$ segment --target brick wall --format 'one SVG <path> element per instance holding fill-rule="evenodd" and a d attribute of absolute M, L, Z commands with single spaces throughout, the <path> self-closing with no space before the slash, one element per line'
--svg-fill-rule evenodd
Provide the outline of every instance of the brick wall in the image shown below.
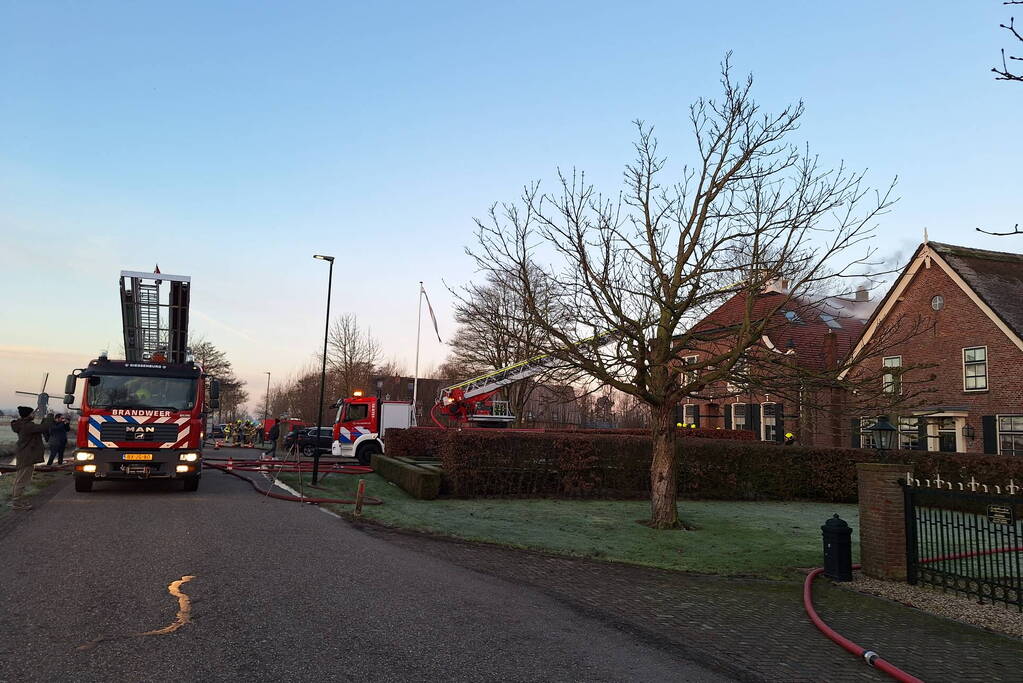
<path fill-rule="evenodd" d="M 877 578 L 899 580 L 906 580 L 906 546 L 904 497 L 899 481 L 914 471 L 911 465 L 897 464 L 861 463 L 857 465 L 861 563 L 864 573 Z"/>

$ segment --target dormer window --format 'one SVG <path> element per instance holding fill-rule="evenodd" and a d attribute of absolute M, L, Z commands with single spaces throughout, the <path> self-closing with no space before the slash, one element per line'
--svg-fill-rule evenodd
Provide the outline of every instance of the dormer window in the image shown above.
<path fill-rule="evenodd" d="M 790 322 L 796 324 L 802 324 L 803 321 L 797 312 L 789 310 L 783 312 L 785 318 Z"/>

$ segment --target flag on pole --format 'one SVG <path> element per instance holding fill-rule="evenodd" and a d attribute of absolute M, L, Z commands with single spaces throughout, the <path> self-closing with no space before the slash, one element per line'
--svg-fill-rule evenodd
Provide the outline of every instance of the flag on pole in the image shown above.
<path fill-rule="evenodd" d="M 443 342 L 439 334 L 438 324 L 428 296 L 421 282 L 421 294 L 425 297 L 429 312 L 432 320 L 436 335 L 438 339 L 438 342 L 443 343 Z"/>

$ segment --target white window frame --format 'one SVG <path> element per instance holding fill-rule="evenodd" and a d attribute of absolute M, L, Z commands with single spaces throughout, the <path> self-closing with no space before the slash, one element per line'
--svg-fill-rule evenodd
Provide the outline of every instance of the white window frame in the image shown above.
<path fill-rule="evenodd" d="M 686 366 L 693 365 L 699 362 L 700 357 L 697 355 L 689 355 L 681 357 L 682 367 L 679 371 L 684 383 L 687 384 L 696 379 L 698 375 L 697 371 L 693 370 L 685 370 Z"/>
<path fill-rule="evenodd" d="M 962 361 L 963 388 L 964 392 L 983 392 L 989 390 L 990 368 L 990 359 L 987 345 L 980 346 L 962 347 Z M 967 388 L 966 366 L 967 368 L 966 352 L 972 350 L 984 349 L 984 388 Z M 971 364 L 979 364 L 979 362 L 975 361 Z"/>
<path fill-rule="evenodd" d="M 876 445 L 874 442 L 874 433 L 871 429 L 877 421 L 877 417 L 861 416 L 859 425 L 860 441 L 860 448 L 867 449 L 876 449 Z"/>
<path fill-rule="evenodd" d="M 901 372 L 901 368 L 903 367 L 901 355 L 883 357 L 882 362 L 882 366 L 885 370 L 889 368 L 894 369 L 898 368 L 898 372 L 883 372 L 882 377 L 882 392 L 902 395 Z M 898 366 L 893 366 L 887 365 L 888 360 L 898 359 Z"/>
<path fill-rule="evenodd" d="M 774 406 L 776 411 L 778 404 L 772 401 L 766 401 L 759 404 L 760 414 L 760 441 L 777 441 L 777 433 L 778 426 L 776 413 L 772 414 L 771 418 L 775 423 L 771 425 L 767 425 L 767 417 L 764 408 L 769 405 Z M 768 426 L 773 427 L 775 431 L 775 437 L 771 439 L 767 439 L 767 430 Z"/>
<path fill-rule="evenodd" d="M 746 406 L 750 404 L 737 402 L 730 404 L 730 408 L 732 417 L 731 421 L 732 429 L 745 429 L 747 425 L 747 417 L 745 407 L 743 413 L 743 420 L 742 427 L 738 426 L 736 412 L 735 410 L 736 406 Z"/>
<path fill-rule="evenodd" d="M 1001 435 L 1002 435 L 1001 422 L 1001 418 L 1023 418 L 1023 414 L 1016 413 L 1018 414 L 995 414 L 996 438 L 996 451 L 999 455 L 1003 454 L 1002 450 Z M 1012 434 L 1018 434 L 1023 433 L 1012 430 L 1007 430 L 1007 433 Z"/>
<path fill-rule="evenodd" d="M 699 404 L 688 403 L 690 404 L 683 404 L 683 424 L 688 425 L 693 424 L 697 424 L 699 427 Z M 690 408 L 694 409 L 696 414 L 697 420 L 694 422 L 690 422 L 688 414 Z"/>

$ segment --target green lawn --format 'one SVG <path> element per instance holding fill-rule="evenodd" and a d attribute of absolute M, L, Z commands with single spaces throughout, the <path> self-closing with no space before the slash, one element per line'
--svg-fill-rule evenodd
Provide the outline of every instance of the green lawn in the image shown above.
<path fill-rule="evenodd" d="M 67 476 L 67 473 L 59 472 L 52 472 L 44 473 L 36 472 L 33 476 L 30 484 L 26 492 L 29 497 L 33 496 L 37 494 L 43 489 L 57 481 L 59 477 Z M 13 472 L 5 472 L 0 475 L 0 518 L 12 511 L 9 505 L 11 492 L 15 476 Z"/>
<path fill-rule="evenodd" d="M 375 474 L 366 476 L 367 494 L 384 499 L 384 505 L 364 507 L 364 516 L 385 524 L 462 538 L 573 555 L 691 572 L 783 578 L 795 576 L 795 568 L 820 566 L 822 562 L 821 524 L 835 512 L 855 528 L 859 525 L 856 505 L 789 502 L 680 501 L 680 514 L 693 531 L 655 531 L 636 522 L 648 518 L 649 504 L 642 501 L 575 501 L 540 499 L 416 500 Z M 334 495 L 345 498 L 354 497 L 358 476 L 331 475 L 322 484 Z M 284 481 L 297 488 L 297 475 L 285 475 Z M 351 511 L 351 505 L 329 506 L 337 511 Z M 854 562 L 859 548 L 854 545 Z"/>

